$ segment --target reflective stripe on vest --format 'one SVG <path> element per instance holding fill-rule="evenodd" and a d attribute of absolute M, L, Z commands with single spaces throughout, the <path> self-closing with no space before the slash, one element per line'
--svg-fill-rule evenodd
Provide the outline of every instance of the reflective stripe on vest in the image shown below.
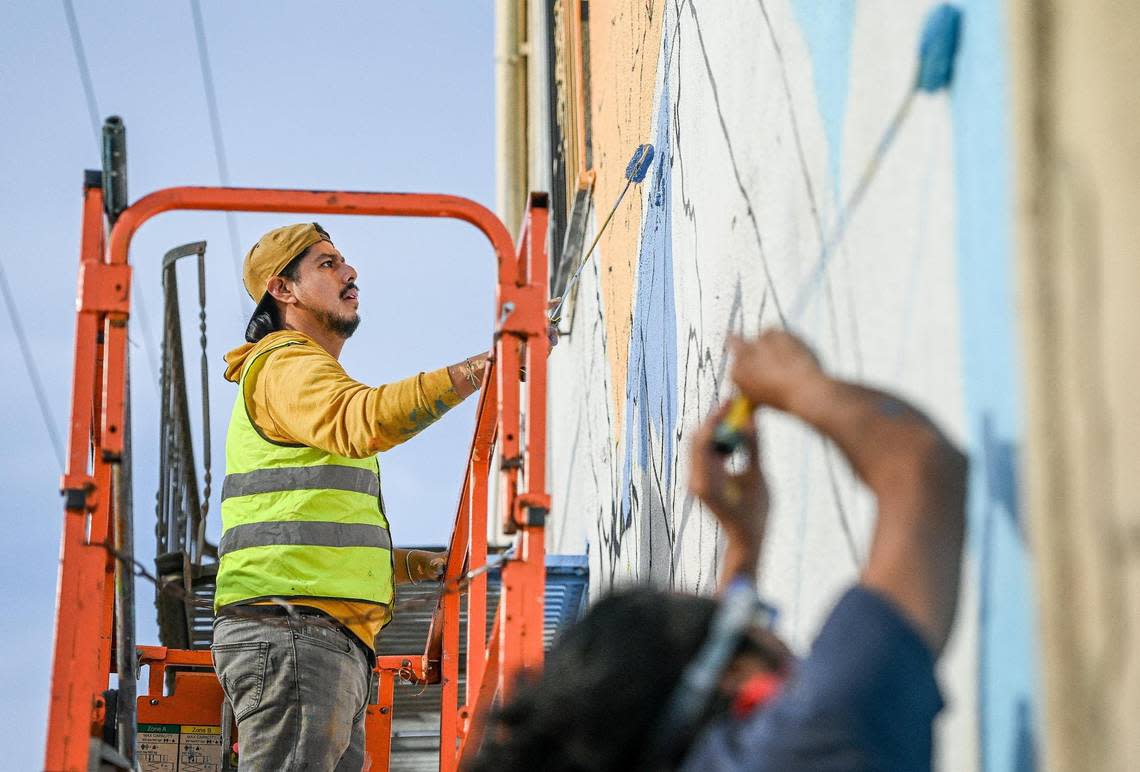
<path fill-rule="evenodd" d="M 239 550 L 256 547 L 275 546 L 365 547 L 391 549 L 391 540 L 388 530 L 374 525 L 325 522 L 287 522 L 262 522 L 240 525 L 227 529 L 219 543 L 218 550 L 219 557 Z"/>
<path fill-rule="evenodd" d="M 278 443 L 263 436 L 247 412 L 249 393 L 270 352 L 289 345 L 315 345 L 290 341 L 268 347 L 244 366 L 226 438 L 226 477 L 222 487 L 222 532 L 214 607 L 273 598 L 332 598 L 389 605 L 394 598 L 394 554 L 382 501 L 377 457 L 350 458 L 307 446 Z"/>
<path fill-rule="evenodd" d="M 224 480 L 221 500 L 248 495 L 296 490 L 328 489 L 361 493 L 377 498 L 380 493 L 379 477 L 371 470 L 352 467 L 325 465 L 312 467 L 284 467 L 261 469 L 243 473 L 227 474 Z"/>

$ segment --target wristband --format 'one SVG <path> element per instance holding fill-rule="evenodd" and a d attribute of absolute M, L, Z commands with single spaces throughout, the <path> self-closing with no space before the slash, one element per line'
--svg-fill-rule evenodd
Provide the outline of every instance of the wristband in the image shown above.
<path fill-rule="evenodd" d="M 481 379 L 475 376 L 476 367 L 471 361 L 470 357 L 467 357 L 464 363 L 460 367 L 463 374 L 474 390 L 479 390 L 481 386 Z"/>
<path fill-rule="evenodd" d="M 406 572 L 409 582 L 414 585 L 418 585 L 419 581 L 414 576 L 410 564 L 410 558 L 412 551 L 409 550 L 405 552 L 405 564 Z"/>

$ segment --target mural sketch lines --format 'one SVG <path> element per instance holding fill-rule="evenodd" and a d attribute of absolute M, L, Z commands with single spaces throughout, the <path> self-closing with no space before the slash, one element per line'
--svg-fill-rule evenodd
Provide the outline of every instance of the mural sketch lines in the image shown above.
<path fill-rule="evenodd" d="M 839 487 L 833 454 L 834 449 L 831 443 L 824 438 L 820 437 L 829 485 L 852 562 L 855 569 L 859 569 L 862 563 L 855 541 L 855 537 L 848 513 L 843 502 L 843 496 Z"/>
<path fill-rule="evenodd" d="M 818 239 L 822 247 L 824 237 L 823 227 L 816 194 L 809 171 L 797 115 L 795 109 L 784 55 L 766 6 L 763 0 L 757 0 L 779 68 L 780 78 L 788 108 L 788 112 L 800 171 L 808 198 L 809 206 Z"/>
<path fill-rule="evenodd" d="M 893 382 L 900 382 L 904 369 L 905 352 L 914 326 L 913 321 L 923 260 L 926 252 L 932 182 L 934 175 L 937 154 L 935 150 L 935 136 L 931 134 L 926 154 L 927 162 L 923 178 L 917 237 L 904 293 L 904 308 L 900 328 L 900 334 L 896 351 L 896 360 L 892 378 Z"/>
<path fill-rule="evenodd" d="M 756 0 L 762 15 L 777 63 L 782 87 L 787 105 L 789 122 L 796 151 L 799 172 L 803 182 L 816 235 L 822 250 L 825 236 L 819 198 L 812 180 L 804 147 L 801 128 L 793 97 L 786 59 L 764 0 Z M 831 276 L 824 276 L 824 292 L 833 342 L 838 349 L 844 348 L 839 329 L 833 286 Z M 856 368 L 860 373 L 863 367 L 861 350 L 856 337 L 850 348 L 856 363 Z M 852 332 L 857 334 L 858 326 L 852 326 Z M 848 306 L 852 307 L 849 287 Z M 831 152 L 838 153 L 840 148 L 833 148 Z M 841 245 L 836 245 L 837 251 Z"/>
<path fill-rule="evenodd" d="M 633 141 L 653 141 L 659 154 L 625 235 L 623 254 L 607 256 L 631 271 L 606 292 L 598 278 L 611 279 L 600 261 L 590 268 L 595 283 L 570 347 L 575 357 L 565 407 L 551 409 L 562 457 L 569 455 L 573 471 L 556 475 L 567 517 L 550 535 L 569 546 L 588 538 L 594 592 L 633 582 L 707 593 L 714 587 L 722 545 L 716 522 L 686 490 L 688 438 L 695 424 L 731 390 L 726 335 L 782 325 L 806 333 L 832 372 L 899 387 L 971 446 L 972 464 L 968 566 L 957 644 L 943 668 L 952 707 L 940 728 L 942 767 L 953 769 L 1033 768 L 1033 629 L 1017 488 L 1016 353 L 1008 342 L 1009 213 L 1001 76 L 992 77 L 1006 41 L 996 0 L 970 0 L 959 85 L 920 136 L 909 137 L 857 228 L 832 246 L 835 262 L 816 282 L 803 275 L 842 217 L 843 184 L 880 126 L 875 119 L 913 64 L 913 34 L 924 9 L 901 4 L 888 10 L 850 0 L 646 0 L 647 4 L 596 3 L 590 32 L 607 55 L 605 76 L 635 85 L 615 132 L 593 134 L 596 158 L 624 156 Z M 875 503 L 838 448 L 783 417 L 763 416 L 761 441 L 775 499 L 758 584 L 782 609 L 781 632 L 801 647 L 868 557 Z M 1096 678 L 1112 677 L 1103 653 L 1085 665 Z M 794 311 L 793 296 L 810 284 L 811 302 Z M 1130 559 L 1129 543 L 1118 534 L 1115 558 Z M 651 14 L 651 24 L 625 29 L 632 16 Z M 1111 470 L 1087 470 L 1091 480 L 1111 479 Z M 1095 511 L 1089 518 L 1112 519 L 1112 511 Z M 628 43 L 614 56 L 614 37 Z M 595 117 L 613 107 L 594 104 Z"/>
<path fill-rule="evenodd" d="M 696 12 L 695 3 L 689 2 L 689 8 L 697 35 L 697 40 L 704 63 L 712 97 L 729 156 L 737 188 L 745 203 L 747 214 L 761 259 L 761 264 L 767 283 L 771 287 L 777 315 L 782 325 L 786 327 L 787 322 L 771 270 L 753 205 L 739 168 L 736 152 L 728 129 L 715 78 L 705 45 L 699 19 Z"/>

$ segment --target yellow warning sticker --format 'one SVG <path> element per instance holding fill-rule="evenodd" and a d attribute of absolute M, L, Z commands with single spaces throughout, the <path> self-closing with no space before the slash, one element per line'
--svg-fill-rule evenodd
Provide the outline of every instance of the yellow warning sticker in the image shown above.
<path fill-rule="evenodd" d="M 183 725 L 181 727 L 181 734 L 221 735 L 221 726 Z"/>
<path fill-rule="evenodd" d="M 220 727 L 210 726 L 183 725 L 181 730 L 178 772 L 221 772 L 222 752 Z"/>

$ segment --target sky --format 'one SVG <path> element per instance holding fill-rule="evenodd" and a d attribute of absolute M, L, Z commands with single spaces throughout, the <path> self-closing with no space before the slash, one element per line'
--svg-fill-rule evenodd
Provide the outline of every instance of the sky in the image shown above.
<path fill-rule="evenodd" d="M 229 181 L 236 186 L 449 193 L 468 197 L 494 209 L 493 7 L 491 2 L 358 3 L 236 3 L 202 0 L 200 6 Z M 83 169 L 99 167 L 99 152 L 64 2 L 9 3 L 0 32 L 0 219 L 5 234 L 0 261 L 44 387 L 52 426 L 64 441 L 70 395 Z M 341 358 L 349 374 L 371 385 L 449 364 L 490 346 L 493 320 L 493 255 L 483 236 L 469 225 L 438 220 L 320 217 L 321 223 L 360 274 L 362 325 Z M 0 742 L 8 769 L 34 769 L 42 765 L 62 509 L 58 461 L 6 308 L 0 314 L 0 352 L 6 373 L 0 382 L 2 516 L 8 525 L 0 550 Z M 104 3 L 75 1 L 75 19 L 99 116 L 120 115 L 126 123 L 130 199 L 170 186 L 221 183 L 195 32 L 192 1 Z M 144 225 L 133 241 L 135 311 L 130 321 L 134 416 L 136 552 L 145 563 L 152 560 L 159 424 L 156 362 L 161 336 L 160 256 L 175 245 L 207 240 L 207 319 L 214 485 L 210 539 L 219 535 L 217 494 L 224 474 L 224 436 L 235 388 L 222 379 L 222 355 L 240 343 L 251 305 L 237 289 L 236 262 L 262 232 L 304 216 L 237 215 L 239 254 L 232 250 L 224 214 L 168 212 Z M 448 537 L 473 424 L 473 399 L 408 444 L 383 455 L 384 491 L 396 544 L 442 544 Z M 198 381 L 196 276 L 189 262 L 179 272 L 188 380 Z M 139 643 L 157 643 L 151 588 L 137 583 Z M 201 449 L 199 399 L 191 392 L 196 451 Z"/>

